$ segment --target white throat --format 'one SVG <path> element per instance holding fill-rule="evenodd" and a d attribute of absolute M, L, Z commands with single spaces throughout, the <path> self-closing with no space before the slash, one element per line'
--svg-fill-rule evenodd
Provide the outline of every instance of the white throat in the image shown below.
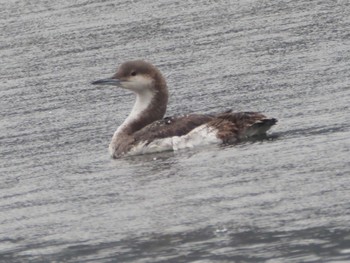
<path fill-rule="evenodd" d="M 137 92 L 136 95 L 136 100 L 132 109 L 130 113 L 123 123 L 120 125 L 114 135 L 115 136 L 121 132 L 122 132 L 125 127 L 130 123 L 135 120 L 139 118 L 144 111 L 148 108 L 151 103 L 154 96 L 154 92 L 153 91 L 149 89 L 145 89 L 145 90 Z"/>
<path fill-rule="evenodd" d="M 118 140 L 119 136 L 123 136 L 124 129 L 133 121 L 139 118 L 142 114 L 149 106 L 151 103 L 154 96 L 154 93 L 150 90 L 146 90 L 141 93 L 136 93 L 136 101 L 134 105 L 130 114 L 129 115 L 125 120 L 118 128 L 114 134 L 112 138 L 111 142 L 109 145 L 109 151 L 112 156 L 114 155 L 115 149 L 118 144 Z"/>

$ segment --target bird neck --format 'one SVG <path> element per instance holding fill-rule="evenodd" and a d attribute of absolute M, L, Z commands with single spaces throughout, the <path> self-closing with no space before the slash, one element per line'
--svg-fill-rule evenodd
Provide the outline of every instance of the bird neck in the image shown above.
<path fill-rule="evenodd" d="M 121 133 L 131 135 L 149 124 L 155 121 L 163 118 L 166 111 L 167 104 L 168 100 L 168 93 L 166 87 L 162 89 L 147 90 L 141 91 L 136 93 L 136 100 L 132 109 L 129 115 L 126 119 L 118 129 L 116 133 L 120 134 Z"/>

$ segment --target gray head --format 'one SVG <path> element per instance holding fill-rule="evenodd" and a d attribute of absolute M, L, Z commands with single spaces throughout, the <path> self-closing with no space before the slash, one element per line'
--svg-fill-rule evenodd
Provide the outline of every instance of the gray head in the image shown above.
<path fill-rule="evenodd" d="M 119 67 L 117 71 L 112 77 L 107 79 L 103 79 L 92 82 L 92 84 L 97 85 L 109 85 L 118 86 L 132 91 L 136 93 L 141 94 L 146 91 L 150 91 L 156 93 L 161 92 L 167 94 L 166 82 L 159 70 L 151 64 L 142 60 L 136 60 L 134 61 L 128 61 L 124 63 Z"/>
<path fill-rule="evenodd" d="M 136 101 L 132 110 L 129 116 L 119 128 L 119 130 L 125 133 L 130 134 L 163 117 L 166 111 L 168 99 L 168 93 L 165 80 L 160 72 L 156 67 L 149 63 L 141 60 L 136 60 L 134 61 L 129 61 L 122 64 L 111 78 L 98 80 L 91 83 L 95 85 L 110 85 L 119 87 L 130 90 L 136 93 Z"/>

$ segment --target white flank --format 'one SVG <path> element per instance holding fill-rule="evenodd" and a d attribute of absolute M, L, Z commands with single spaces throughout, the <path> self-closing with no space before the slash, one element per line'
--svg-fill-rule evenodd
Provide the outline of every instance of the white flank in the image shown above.
<path fill-rule="evenodd" d="M 172 143 L 172 138 L 163 138 L 165 139 L 160 139 L 152 141 L 150 144 L 146 145 L 148 143 L 145 141 L 141 142 L 133 147 L 127 154 L 128 155 L 136 155 L 149 153 L 153 153 L 173 150 Z"/>
<path fill-rule="evenodd" d="M 205 124 L 194 129 L 186 135 L 180 136 L 176 136 L 162 139 L 158 139 L 153 141 L 147 145 L 147 142 L 142 142 L 137 145 L 130 150 L 126 155 L 136 155 L 148 153 L 153 153 L 165 151 L 176 151 L 182 149 L 191 148 L 212 144 L 218 144 L 223 143 L 221 139 L 217 138 L 217 129 L 208 126 Z"/>
<path fill-rule="evenodd" d="M 204 124 L 192 130 L 192 131 L 185 135 L 178 137 L 173 137 L 173 149 L 176 150 L 188 148 L 192 148 L 197 146 L 201 146 L 211 144 L 217 144 L 222 143 L 222 140 L 217 137 L 217 129 L 211 127 L 206 124 Z"/>

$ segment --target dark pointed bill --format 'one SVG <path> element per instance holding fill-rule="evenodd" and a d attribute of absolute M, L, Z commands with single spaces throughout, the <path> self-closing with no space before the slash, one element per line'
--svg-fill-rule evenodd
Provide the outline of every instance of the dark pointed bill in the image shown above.
<path fill-rule="evenodd" d="M 94 81 L 90 84 L 97 85 L 106 85 L 121 86 L 121 81 L 117 79 L 113 79 L 109 78 L 110 79 L 102 79 L 95 81 Z"/>

